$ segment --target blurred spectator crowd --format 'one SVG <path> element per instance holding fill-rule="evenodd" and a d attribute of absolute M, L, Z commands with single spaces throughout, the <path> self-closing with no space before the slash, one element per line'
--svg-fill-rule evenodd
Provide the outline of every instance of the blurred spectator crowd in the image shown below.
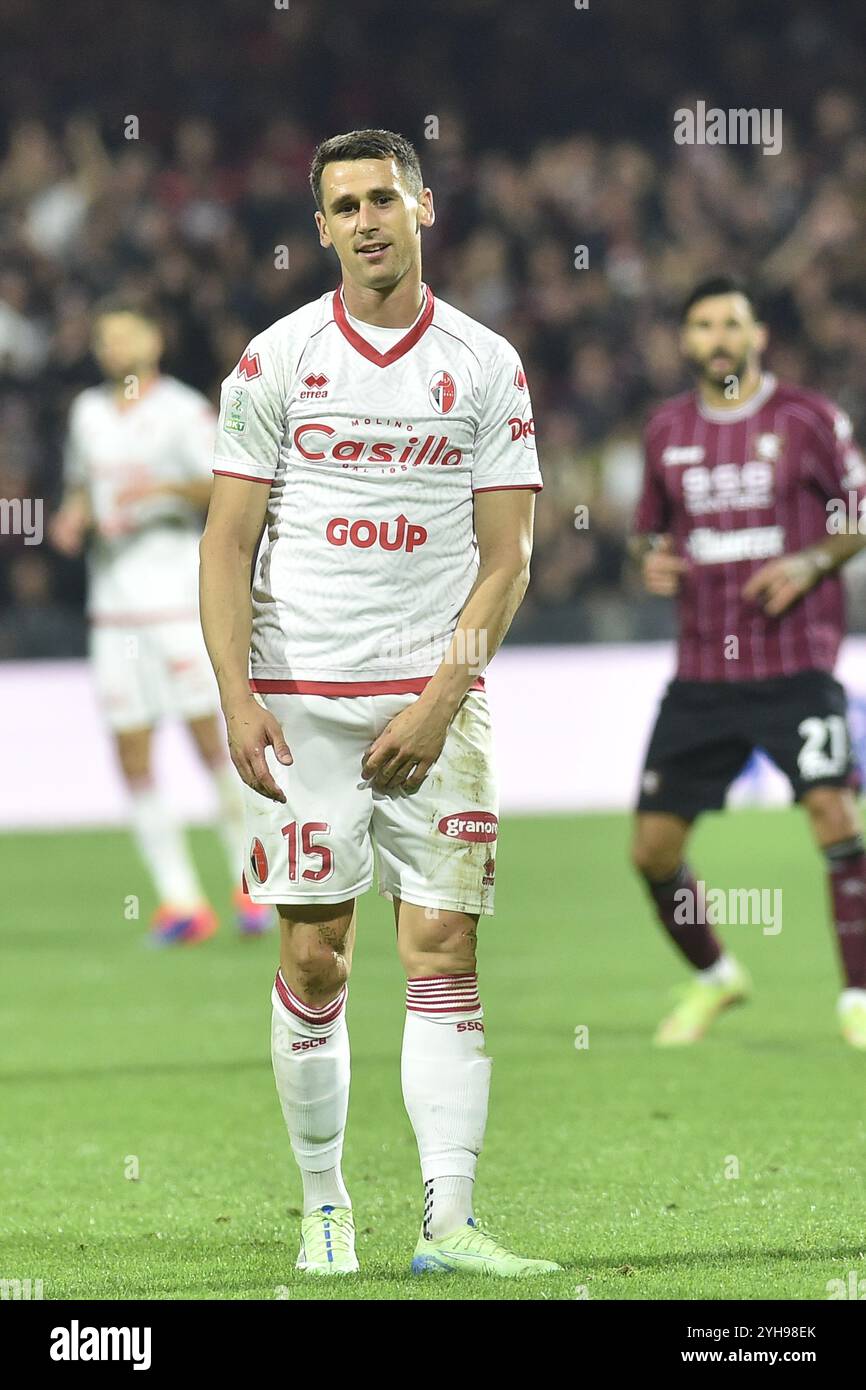
<path fill-rule="evenodd" d="M 644 597 L 625 557 L 625 538 L 640 482 L 642 421 L 655 403 L 687 386 L 676 345 L 679 302 L 698 278 L 728 270 L 754 284 L 771 330 L 770 366 L 779 376 L 826 392 L 850 412 L 866 441 L 866 129 L 856 5 L 765 4 L 720 0 L 707 15 L 671 0 L 645 7 L 612 0 L 601 15 L 547 0 L 530 7 L 498 0 L 448 0 L 420 7 L 365 0 L 347 7 L 226 0 L 112 8 L 85 0 L 52 14 L 50 53 L 38 9 L 6 0 L 6 71 L 0 114 L 0 498 L 42 498 L 47 516 L 59 499 L 64 423 L 72 396 L 99 378 L 89 350 L 90 304 L 108 290 L 147 296 L 161 307 L 169 329 L 165 368 L 216 400 L 220 381 L 256 331 L 337 283 L 337 262 L 317 244 L 306 172 L 316 142 L 341 130 L 383 124 L 412 137 L 436 202 L 437 222 L 424 241 L 424 275 L 438 295 L 507 336 L 521 350 L 532 390 L 545 489 L 539 498 L 533 580 L 512 636 L 523 641 L 629 640 L 669 634 L 671 605 Z M 80 654 L 84 649 L 83 568 L 12 536 L 0 535 L 0 658 Z M 702 99 L 712 105 L 781 108 L 782 152 L 768 157 L 757 147 L 677 146 L 673 112 Z M 866 581 L 858 561 L 851 580 L 853 624 L 866 628 Z M 588 507 L 588 526 L 574 525 L 579 507 Z"/>

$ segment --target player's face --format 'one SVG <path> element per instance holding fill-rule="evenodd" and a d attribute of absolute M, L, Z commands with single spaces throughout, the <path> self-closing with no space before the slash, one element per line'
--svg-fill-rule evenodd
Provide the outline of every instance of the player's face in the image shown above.
<path fill-rule="evenodd" d="M 99 317 L 94 327 L 93 351 L 106 377 L 115 382 L 133 374 L 147 374 L 156 369 L 162 350 L 161 336 L 156 326 L 133 313 L 107 313 Z"/>
<path fill-rule="evenodd" d="M 700 377 L 716 386 L 724 386 L 730 377 L 742 378 L 750 368 L 758 368 L 761 354 L 766 346 L 766 329 L 756 321 L 748 300 L 741 294 L 732 293 L 706 297 L 696 302 L 689 311 L 681 333 L 681 347 L 684 355 Z"/>
<path fill-rule="evenodd" d="M 423 189 L 417 198 L 406 187 L 403 173 L 395 159 L 364 159 L 330 163 L 323 169 L 321 191 L 324 211 L 315 213 L 321 246 L 335 248 L 345 276 L 363 288 L 386 289 L 398 283 L 414 265 L 420 265 L 420 228 L 432 225 L 434 218 L 431 190 Z"/>

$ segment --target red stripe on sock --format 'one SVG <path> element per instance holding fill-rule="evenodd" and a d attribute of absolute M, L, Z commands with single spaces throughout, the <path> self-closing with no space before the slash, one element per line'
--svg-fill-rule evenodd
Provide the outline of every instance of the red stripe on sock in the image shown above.
<path fill-rule="evenodd" d="M 280 1000 L 284 1007 L 308 1024 L 319 1025 L 331 1023 L 338 1017 L 344 1006 L 346 995 L 345 984 L 338 995 L 334 1000 L 318 1009 L 306 1004 L 297 997 L 286 983 L 279 969 L 275 978 L 275 986 Z"/>

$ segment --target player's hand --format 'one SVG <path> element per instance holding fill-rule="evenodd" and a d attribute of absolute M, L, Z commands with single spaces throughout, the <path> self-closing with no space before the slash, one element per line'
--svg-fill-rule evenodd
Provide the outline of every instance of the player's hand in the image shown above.
<path fill-rule="evenodd" d="M 49 538 L 53 546 L 61 553 L 73 559 L 81 552 L 88 525 L 88 518 L 85 511 L 75 506 L 62 507 L 49 522 Z"/>
<path fill-rule="evenodd" d="M 450 720 L 434 706 L 425 704 L 419 699 L 396 715 L 369 748 L 362 763 L 362 776 L 378 789 L 392 791 L 401 787 L 409 791 L 416 790 L 423 782 L 430 768 L 440 755 L 444 744 Z"/>
<path fill-rule="evenodd" d="M 789 608 L 814 586 L 824 572 L 812 556 L 807 553 L 795 553 L 769 562 L 760 567 L 748 580 L 742 590 L 743 597 L 758 604 L 768 616 L 778 616 Z"/>
<path fill-rule="evenodd" d="M 673 540 L 670 535 L 662 535 L 656 545 L 645 555 L 642 565 L 642 577 L 647 591 L 654 595 L 670 597 L 677 595 L 681 576 L 687 569 L 687 562 L 673 553 L 674 549 Z"/>
<path fill-rule="evenodd" d="M 264 708 L 251 696 L 225 711 L 229 749 L 232 760 L 243 781 L 254 790 L 268 799 L 284 803 L 287 798 L 275 781 L 266 763 L 265 748 L 271 745 L 280 764 L 291 765 L 293 760 L 279 721 L 271 712 Z"/>

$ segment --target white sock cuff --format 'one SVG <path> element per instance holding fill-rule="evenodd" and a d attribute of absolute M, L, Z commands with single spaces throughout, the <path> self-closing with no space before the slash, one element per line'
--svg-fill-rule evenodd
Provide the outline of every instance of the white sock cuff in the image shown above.
<path fill-rule="evenodd" d="M 304 1036 L 328 1036 L 338 1028 L 343 1017 L 348 993 L 348 985 L 344 984 L 335 999 L 319 1007 L 308 1005 L 293 992 L 278 969 L 272 993 L 272 1003 L 282 1020 L 295 1032 Z"/>

